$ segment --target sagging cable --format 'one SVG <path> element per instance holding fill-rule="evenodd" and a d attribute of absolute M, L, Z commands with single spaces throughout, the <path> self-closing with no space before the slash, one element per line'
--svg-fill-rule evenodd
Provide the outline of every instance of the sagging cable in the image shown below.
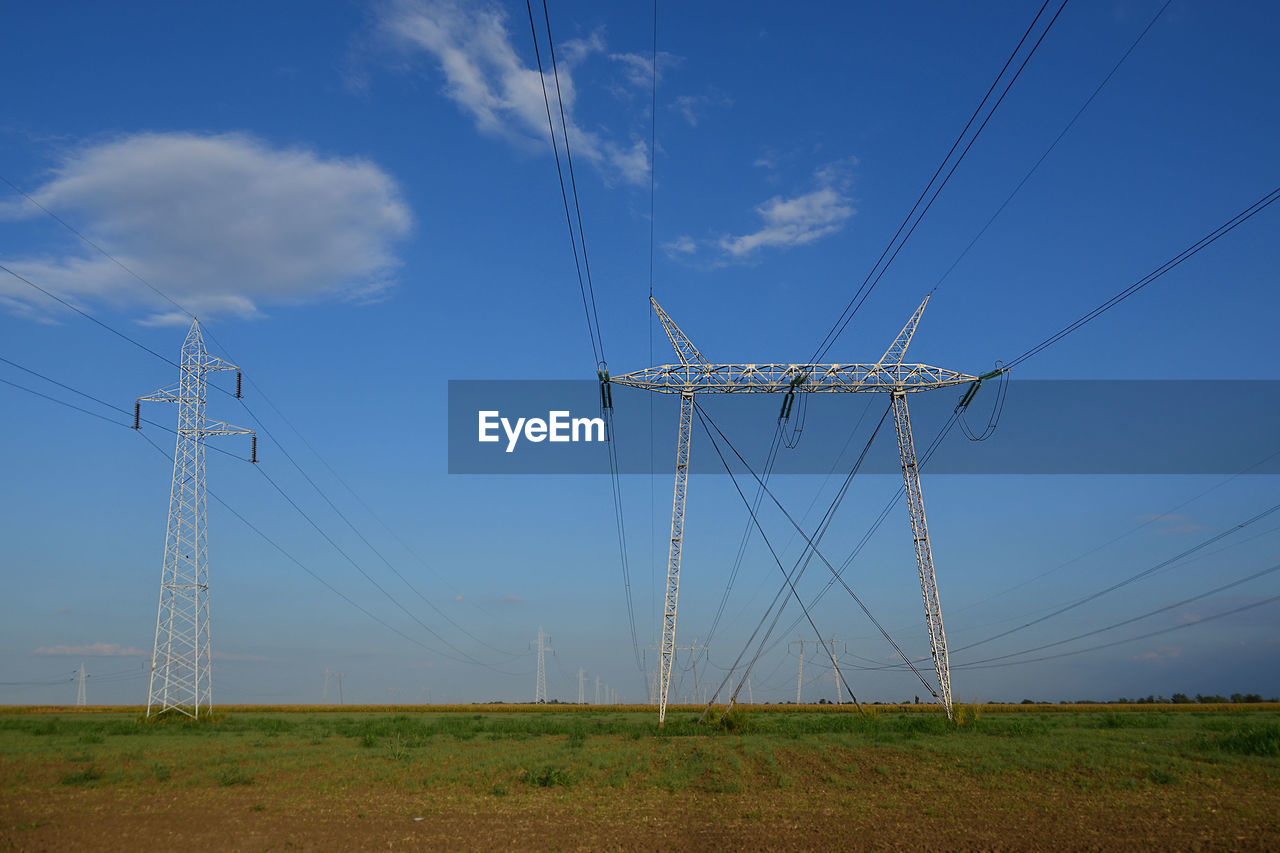
<path fill-rule="evenodd" d="M 978 442 L 988 440 L 996 430 L 1002 413 L 1007 393 L 1009 372 L 1001 362 L 997 361 L 994 369 L 977 377 L 970 385 L 960 399 L 954 411 L 965 435 L 971 441 Z M 980 434 L 976 434 L 969 426 L 965 418 L 965 413 L 984 382 L 994 378 L 999 378 L 999 383 L 988 423 Z"/>

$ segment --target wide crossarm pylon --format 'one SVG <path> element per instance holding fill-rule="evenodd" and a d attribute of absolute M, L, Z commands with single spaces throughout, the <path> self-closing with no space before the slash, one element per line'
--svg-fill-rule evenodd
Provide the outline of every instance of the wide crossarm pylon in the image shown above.
<path fill-rule="evenodd" d="M 198 321 L 194 319 L 182 349 L 179 381 L 138 401 L 178 403 L 178 425 L 152 665 L 146 716 L 170 710 L 198 718 L 212 710 L 210 606 L 206 516 L 205 439 L 209 436 L 250 434 L 254 432 L 221 422 L 206 422 L 207 375 L 212 372 L 238 370 L 236 366 L 207 353 Z"/>
<path fill-rule="evenodd" d="M 658 689 L 660 724 L 664 722 L 675 643 L 675 633 L 694 395 L 700 393 L 887 393 L 891 396 L 930 642 L 939 682 L 938 699 L 950 718 L 952 711 L 948 656 L 941 610 L 906 399 L 906 394 L 976 382 L 980 377 L 929 365 L 903 361 L 929 299 L 927 295 L 882 357 L 876 363 L 804 364 L 710 364 L 652 296 L 650 301 L 675 351 L 680 363 L 655 366 L 605 380 L 617 384 L 662 393 L 680 394 L 681 402 L 671 536 Z"/>

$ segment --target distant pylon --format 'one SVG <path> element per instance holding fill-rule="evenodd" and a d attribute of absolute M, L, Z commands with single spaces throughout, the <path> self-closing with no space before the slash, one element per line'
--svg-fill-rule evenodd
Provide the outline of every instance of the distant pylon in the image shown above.
<path fill-rule="evenodd" d="M 805 643 L 805 639 L 798 639 L 789 645 L 794 645 L 799 644 L 800 648 L 797 681 L 796 704 L 800 704 L 802 695 L 803 677 L 804 649 Z"/>
<path fill-rule="evenodd" d="M 547 643 L 549 639 L 539 626 L 537 644 L 537 667 L 535 697 L 535 704 L 545 704 L 547 700 L 545 669 L 545 651 L 551 650 Z"/>
<path fill-rule="evenodd" d="M 578 704 L 585 704 L 585 672 L 584 668 L 580 667 L 578 673 Z"/>
<path fill-rule="evenodd" d="M 78 677 L 77 706 L 86 706 L 86 675 L 83 661 L 82 660 L 78 673 Z"/>
<path fill-rule="evenodd" d="M 178 426 L 155 637 L 146 715 L 172 710 L 194 717 L 211 710 L 211 648 L 206 513 L 205 440 L 207 436 L 253 435 L 253 431 L 205 419 L 207 376 L 212 371 L 239 370 L 236 366 L 207 353 L 197 319 L 193 321 L 183 346 L 178 383 L 137 400 L 134 429 L 140 428 L 140 403 L 146 401 L 178 403 Z M 252 460 L 256 462 L 256 435 Z"/>

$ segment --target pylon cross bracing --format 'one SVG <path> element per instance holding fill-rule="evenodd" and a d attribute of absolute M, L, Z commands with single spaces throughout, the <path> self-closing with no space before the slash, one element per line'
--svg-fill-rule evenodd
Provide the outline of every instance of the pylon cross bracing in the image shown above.
<path fill-rule="evenodd" d="M 948 656 L 940 605 L 906 400 L 906 394 L 976 382 L 980 377 L 925 364 L 904 363 L 905 355 L 928 301 L 927 295 L 879 361 L 872 363 L 808 364 L 710 364 L 652 296 L 650 301 L 678 357 L 679 364 L 660 365 L 608 379 L 611 383 L 662 393 L 679 394 L 681 399 L 671 533 L 658 690 L 660 725 L 664 721 L 674 651 L 693 407 L 695 393 L 887 393 L 891 396 L 925 612 L 926 623 L 939 683 L 938 699 L 950 717 L 952 713 Z"/>

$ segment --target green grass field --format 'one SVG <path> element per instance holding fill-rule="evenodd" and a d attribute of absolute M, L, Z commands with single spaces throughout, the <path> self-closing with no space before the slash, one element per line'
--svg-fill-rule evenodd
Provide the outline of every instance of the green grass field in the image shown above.
<path fill-rule="evenodd" d="M 0 849 L 126 848 L 139 833 L 163 829 L 170 841 L 213 841 L 219 849 L 363 849 L 391 845 L 481 849 L 512 845 L 539 848 L 692 848 L 740 841 L 768 849 L 831 847 L 1029 848 L 1166 846 L 1280 848 L 1280 708 L 1160 710 L 1085 706 L 962 708 L 955 725 L 934 709 L 875 709 L 865 717 L 847 707 L 800 710 L 745 708 L 701 725 L 694 710 L 676 709 L 659 730 L 653 710 L 479 708 L 450 710 L 232 709 L 207 722 L 139 723 L 137 712 L 15 709 L 0 713 Z"/>

